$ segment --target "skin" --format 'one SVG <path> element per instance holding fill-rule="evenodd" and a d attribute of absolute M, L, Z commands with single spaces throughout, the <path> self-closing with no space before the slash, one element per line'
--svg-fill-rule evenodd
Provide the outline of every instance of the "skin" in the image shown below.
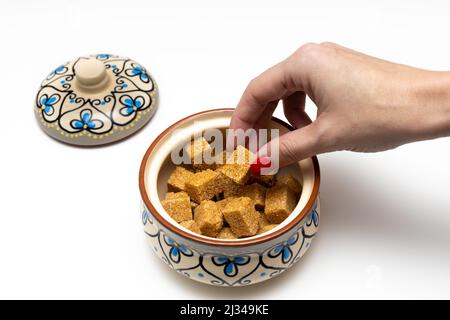
<path fill-rule="evenodd" d="M 450 135 L 450 72 L 441 72 L 425 70 L 390 62 L 366 55 L 333 43 L 305 44 L 285 60 L 267 70 L 251 81 L 242 96 L 229 125 L 233 129 L 265 128 L 281 99 L 286 117 L 296 130 L 279 137 L 280 166 L 284 166 L 317 154 L 341 150 L 364 152 L 375 152 L 391 149 L 410 142 L 436 138 Z M 317 117 L 313 123 L 304 110 L 306 94 L 310 97 L 317 107 Z"/>

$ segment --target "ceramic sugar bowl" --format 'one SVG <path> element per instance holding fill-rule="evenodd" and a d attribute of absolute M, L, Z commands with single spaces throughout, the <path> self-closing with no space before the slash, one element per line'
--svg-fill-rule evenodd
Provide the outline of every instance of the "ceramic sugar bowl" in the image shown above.
<path fill-rule="evenodd" d="M 42 129 L 50 136 L 65 143 L 84 146 L 92 146 L 105 144 L 117 141 L 126 137 L 137 131 L 147 123 L 156 109 L 158 96 L 156 84 L 145 68 L 131 59 L 108 54 L 98 54 L 78 58 L 62 65 L 53 70 L 42 82 L 36 97 L 35 106 L 35 114 Z"/>
<path fill-rule="evenodd" d="M 168 267 L 193 280 L 216 286 L 242 286 L 258 283 L 272 278 L 290 268 L 294 263 L 298 262 L 309 248 L 319 226 L 320 212 L 318 195 L 320 180 L 319 165 L 316 157 L 307 159 L 282 170 L 294 175 L 302 182 L 303 190 L 296 207 L 286 220 L 273 229 L 265 233 L 246 238 L 228 240 L 207 237 L 190 231 L 182 227 L 173 220 L 164 209 L 161 203 L 167 191 L 167 180 L 174 167 L 170 154 L 176 147 L 189 141 L 190 136 L 173 134 L 180 129 L 192 134 L 210 129 L 227 129 L 234 109 L 216 109 L 195 114 L 179 121 L 162 132 L 149 147 L 142 161 L 139 176 L 139 186 L 143 203 L 142 221 L 147 239 L 153 251 Z M 293 128 L 274 117 L 270 124 L 271 128 L 279 129 L 281 135 Z"/>

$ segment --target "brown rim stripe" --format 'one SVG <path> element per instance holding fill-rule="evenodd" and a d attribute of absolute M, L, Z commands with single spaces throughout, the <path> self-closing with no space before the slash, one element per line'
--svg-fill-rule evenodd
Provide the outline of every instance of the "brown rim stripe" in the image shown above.
<path fill-rule="evenodd" d="M 317 198 L 320 184 L 320 170 L 318 160 L 316 156 L 312 157 L 315 179 L 311 195 L 302 211 L 288 224 L 282 228 L 272 233 L 253 239 L 242 239 L 229 242 L 214 238 L 203 238 L 194 234 L 190 234 L 166 220 L 162 216 L 155 208 L 151 202 L 146 191 L 145 182 L 145 169 L 147 161 L 150 155 L 158 142 L 175 127 L 181 123 L 191 118 L 202 114 L 225 111 L 233 111 L 234 107 L 208 110 L 191 115 L 176 122 L 163 131 L 152 143 L 147 150 L 142 160 L 139 172 L 139 187 L 142 198 L 146 207 L 157 220 L 161 224 L 166 228 L 180 236 L 199 243 L 214 246 L 237 247 L 256 245 L 265 242 L 270 241 L 280 236 L 294 227 L 301 221 L 312 208 Z M 292 131 L 294 128 L 278 118 L 272 117 L 272 120 Z"/>

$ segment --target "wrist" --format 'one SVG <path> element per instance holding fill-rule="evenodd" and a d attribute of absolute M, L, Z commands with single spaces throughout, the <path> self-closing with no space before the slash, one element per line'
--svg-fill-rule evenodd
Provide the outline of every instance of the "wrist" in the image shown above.
<path fill-rule="evenodd" d="M 412 113 L 411 118 L 413 122 L 411 125 L 413 128 L 415 140 L 423 140 L 437 138 L 446 136 L 450 136 L 450 72 L 426 72 L 415 84 L 411 83 L 411 105 L 409 109 Z"/>

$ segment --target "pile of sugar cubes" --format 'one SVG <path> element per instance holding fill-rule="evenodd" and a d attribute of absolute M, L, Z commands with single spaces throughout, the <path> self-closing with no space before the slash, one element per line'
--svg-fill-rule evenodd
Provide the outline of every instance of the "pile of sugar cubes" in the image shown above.
<path fill-rule="evenodd" d="M 172 218 L 183 227 L 193 232 L 207 236 L 222 239 L 234 239 L 252 236 L 264 233 L 274 228 L 288 217 L 296 206 L 302 190 L 301 184 L 291 175 L 276 176 L 272 175 L 254 176 L 250 170 L 250 165 L 255 159 L 255 155 L 244 147 L 238 146 L 231 154 L 224 152 L 216 156 L 222 160 L 210 165 L 204 163 L 181 166 L 177 166 L 168 179 L 168 192 L 162 202 L 163 207 Z M 201 156 L 211 147 L 203 137 L 201 141 L 195 140 L 186 148 L 193 163 L 194 158 Z"/>

